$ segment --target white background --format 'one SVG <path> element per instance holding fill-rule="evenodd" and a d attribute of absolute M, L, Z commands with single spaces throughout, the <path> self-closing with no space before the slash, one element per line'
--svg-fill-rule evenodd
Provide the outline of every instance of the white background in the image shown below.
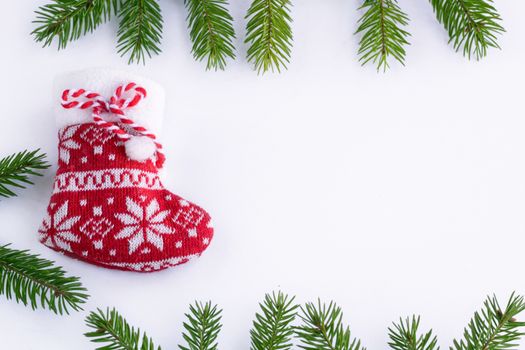
<path fill-rule="evenodd" d="M 265 292 L 279 289 L 298 295 L 298 301 L 335 300 L 344 308 L 346 321 L 369 349 L 387 349 L 387 326 L 401 315 L 422 314 L 424 329 L 432 327 L 446 349 L 488 294 L 496 293 L 504 303 L 513 290 L 525 293 L 523 246 L 525 242 L 525 132 L 523 83 L 525 76 L 524 1 L 497 1 L 507 32 L 500 40 L 503 51 L 492 50 L 482 62 L 469 62 L 448 45 L 446 33 L 435 20 L 428 1 L 400 1 L 410 16 L 411 45 L 408 49 L 406 68 L 394 63 L 390 72 L 378 74 L 373 66 L 362 68 L 357 61 L 356 22 L 359 16 L 357 0 L 300 0 L 293 8 L 295 42 L 289 72 L 258 76 L 245 59 L 244 28 L 248 0 L 233 0 L 230 8 L 236 20 L 238 59 L 224 72 L 205 72 L 203 64 L 192 61 L 182 0 L 161 0 L 165 23 L 162 55 L 131 69 L 160 82 L 166 88 L 168 100 L 163 138 L 171 174 L 165 182 L 169 189 L 207 208 L 214 217 L 216 236 L 206 255 L 192 263 L 159 273 L 143 274 L 106 270 L 61 256 L 38 243 L 36 234 L 50 195 L 54 168 L 17 198 L 0 201 L 0 243 L 12 242 L 15 248 L 28 248 L 63 265 L 71 274 L 80 276 L 92 296 L 82 312 L 63 318 L 0 299 L 0 325 L 3 349 L 94 349 L 82 333 L 88 330 L 83 321 L 89 310 L 114 306 L 133 324 L 142 328 L 167 350 L 180 343 L 183 315 L 191 301 L 212 299 L 224 309 L 224 327 L 219 339 L 221 349 L 248 349 L 251 321 Z M 0 15 L 1 50 L 0 60 L 2 119 L 1 155 L 39 147 L 56 163 L 56 132 L 51 111 L 58 98 L 51 95 L 52 78 L 63 71 L 96 66 L 129 67 L 115 52 L 116 22 L 110 23 L 58 53 L 54 47 L 43 49 L 30 38 L 34 8 L 46 1 L 10 1 Z"/>

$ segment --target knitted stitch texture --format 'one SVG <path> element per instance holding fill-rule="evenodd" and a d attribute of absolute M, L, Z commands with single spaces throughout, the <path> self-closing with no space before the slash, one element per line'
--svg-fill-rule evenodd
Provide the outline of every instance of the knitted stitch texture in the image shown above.
<path fill-rule="evenodd" d="M 45 218 L 39 230 L 39 238 L 44 245 L 73 257 L 95 264 L 111 268 L 144 272 L 155 271 L 184 263 L 201 254 L 208 246 L 213 236 L 213 230 L 209 214 L 201 208 L 165 189 L 160 180 L 155 156 L 145 161 L 130 160 L 126 154 L 124 142 L 113 133 L 93 123 L 83 123 L 63 127 L 59 131 L 58 166 L 52 194 Z"/>

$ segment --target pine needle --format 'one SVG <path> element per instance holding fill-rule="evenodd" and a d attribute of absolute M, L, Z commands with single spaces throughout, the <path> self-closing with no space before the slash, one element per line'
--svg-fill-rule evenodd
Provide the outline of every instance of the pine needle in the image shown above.
<path fill-rule="evenodd" d="M 30 181 L 29 176 L 43 176 L 37 171 L 47 169 L 50 165 L 45 160 L 46 155 L 38 149 L 30 152 L 26 150 L 6 157 L 0 160 L 0 197 L 9 197 L 16 196 L 16 193 L 9 187 L 25 188 L 24 184 L 34 184 Z"/>
<path fill-rule="evenodd" d="M 464 331 L 464 338 L 461 340 L 454 340 L 452 350 L 502 350 L 519 349 L 519 339 L 524 336 L 523 327 L 525 327 L 525 322 L 519 322 L 514 318 L 525 310 L 525 304 L 523 296 L 518 296 L 513 293 L 510 298 L 505 309 L 501 308 L 495 296 L 489 297 L 484 303 L 484 307 L 480 312 L 476 312 Z"/>
<path fill-rule="evenodd" d="M 217 350 L 218 345 L 216 341 L 218 335 L 222 327 L 221 321 L 222 315 L 221 317 L 222 310 L 218 309 L 218 305 L 212 305 L 210 301 L 204 304 L 200 302 L 195 302 L 195 304 L 190 306 L 190 313 L 186 314 L 185 315 L 188 321 L 183 324 L 186 331 L 183 333 L 183 337 L 188 344 L 185 346 L 179 345 L 180 350 Z"/>
<path fill-rule="evenodd" d="M 291 0 L 253 0 L 245 19 L 249 19 L 246 27 L 247 33 L 245 42 L 250 44 L 247 53 L 247 57 L 248 61 L 253 63 L 258 73 L 264 73 L 270 70 L 280 72 L 283 67 L 285 70 L 290 59 L 292 42 L 293 39 L 291 25 L 292 20 L 290 14 Z"/>
<path fill-rule="evenodd" d="M 393 350 L 429 350 L 440 349 L 437 346 L 437 338 L 432 335 L 432 330 L 422 335 L 418 335 L 418 331 L 420 323 L 420 317 L 413 316 L 412 318 L 400 319 L 398 324 L 394 323 L 392 328 L 388 328 L 390 340 L 389 345 Z"/>
<path fill-rule="evenodd" d="M 15 250 L 6 245 L 0 247 L 0 295 L 5 295 L 7 299 L 13 299 L 18 303 L 29 305 L 34 310 L 39 307 L 46 308 L 58 314 L 69 313 L 70 309 L 77 311 L 82 309 L 81 304 L 85 303 L 88 297 L 85 293 L 86 289 L 81 284 L 78 277 L 68 277 L 63 269 L 50 261 L 31 254 L 26 250 Z"/>
<path fill-rule="evenodd" d="M 119 0 L 53 0 L 53 2 L 40 7 L 35 12 L 37 16 L 33 22 L 39 26 L 32 32 L 37 42 L 42 42 L 44 46 L 49 46 L 55 38 L 58 38 L 58 49 L 66 48 L 68 43 L 78 39 L 85 34 L 93 32 L 99 25 L 109 20 L 113 13 L 115 15 L 118 8 Z"/>
<path fill-rule="evenodd" d="M 351 337 L 350 329 L 342 324 L 342 309 L 332 302 L 327 306 L 319 300 L 317 304 L 308 303 L 300 309 L 302 313 L 300 317 L 304 324 L 296 328 L 296 336 L 300 339 L 302 343 L 299 347 L 306 350 L 367 350 L 361 344 L 360 340 Z"/>
<path fill-rule="evenodd" d="M 289 350 L 292 346 L 291 340 L 294 332 L 292 324 L 296 316 L 298 305 L 294 304 L 295 296 L 291 298 L 279 291 L 278 293 L 266 294 L 263 303 L 260 303 L 262 313 L 257 313 L 251 332 L 251 350 Z"/>
<path fill-rule="evenodd" d="M 458 51 L 463 47 L 463 55 L 471 59 L 472 56 L 479 60 L 487 55 L 488 47 L 500 48 L 497 42 L 497 36 L 501 34 L 505 31 L 501 24 L 502 19 L 493 4 L 492 0 L 430 0 L 437 18 L 439 22 L 443 24 L 449 35 L 449 43 L 452 43 L 455 50 Z"/>
<path fill-rule="evenodd" d="M 359 10 L 365 10 L 365 12 L 359 21 L 359 26 L 355 34 L 363 33 L 363 35 L 360 41 L 358 54 L 363 65 L 372 62 L 376 64 L 378 72 L 382 68 L 384 72 L 389 67 L 388 58 L 391 56 L 400 63 L 404 65 L 406 53 L 405 46 L 410 44 L 407 39 L 410 34 L 402 28 L 408 25 L 409 18 L 399 7 L 396 0 L 365 0 Z"/>
<path fill-rule="evenodd" d="M 136 329 L 128 324 L 124 317 L 119 314 L 115 309 L 110 310 L 109 307 L 105 312 L 99 309 L 95 312 L 91 312 L 86 319 L 86 324 L 91 328 L 95 330 L 84 334 L 86 337 L 90 338 L 91 342 L 106 344 L 96 348 L 100 350 L 155 350 L 155 346 L 152 339 L 147 336 L 146 333 L 141 333 L 140 329 Z M 161 350 L 160 345 L 156 350 Z"/>
<path fill-rule="evenodd" d="M 201 61 L 207 57 L 206 69 L 223 70 L 226 65 L 226 58 L 235 59 L 234 47 L 232 41 L 235 37 L 233 25 L 233 19 L 229 13 L 227 7 L 228 4 L 227 0 L 185 0 L 186 7 L 188 11 L 188 15 L 187 19 L 190 32 L 190 38 L 193 43 L 192 52 L 195 59 Z"/>
<path fill-rule="evenodd" d="M 118 16 L 120 21 L 119 25 L 117 49 L 122 56 L 129 55 L 129 59 L 128 63 L 145 63 L 146 55 L 151 58 L 153 54 L 158 54 L 162 51 L 159 46 L 162 36 L 163 21 L 159 4 L 156 0 L 127 0 L 122 3 Z"/>

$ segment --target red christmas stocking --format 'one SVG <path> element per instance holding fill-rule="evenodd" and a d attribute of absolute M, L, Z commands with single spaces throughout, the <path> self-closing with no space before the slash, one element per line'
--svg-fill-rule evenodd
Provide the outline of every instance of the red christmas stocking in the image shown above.
<path fill-rule="evenodd" d="M 158 131 L 162 117 L 164 97 L 162 89 L 153 82 L 123 73 L 106 70 L 91 70 L 69 74 L 56 83 L 62 96 L 62 104 L 57 111 L 57 120 L 59 127 L 59 160 L 53 191 L 44 221 L 39 231 L 41 242 L 50 248 L 91 263 L 111 268 L 138 271 L 155 271 L 180 264 L 200 255 L 208 246 L 213 235 L 210 217 L 203 209 L 163 188 L 158 172 L 165 158 L 152 130 Z"/>

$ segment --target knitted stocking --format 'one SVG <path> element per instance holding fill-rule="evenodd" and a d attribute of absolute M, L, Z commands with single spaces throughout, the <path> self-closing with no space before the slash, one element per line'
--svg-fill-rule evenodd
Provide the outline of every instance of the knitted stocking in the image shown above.
<path fill-rule="evenodd" d="M 159 131 L 164 99 L 162 88 L 152 82 L 123 73 L 106 70 L 89 70 L 68 75 L 57 82 L 62 98 L 62 104 L 57 111 L 57 121 L 59 125 L 59 160 L 53 191 L 48 208 L 48 213 L 39 231 L 41 243 L 53 249 L 88 262 L 111 268 L 138 271 L 154 271 L 183 263 L 199 255 L 207 248 L 213 235 L 209 214 L 201 208 L 164 189 L 157 172 L 164 159 L 160 145 L 149 130 Z"/>

